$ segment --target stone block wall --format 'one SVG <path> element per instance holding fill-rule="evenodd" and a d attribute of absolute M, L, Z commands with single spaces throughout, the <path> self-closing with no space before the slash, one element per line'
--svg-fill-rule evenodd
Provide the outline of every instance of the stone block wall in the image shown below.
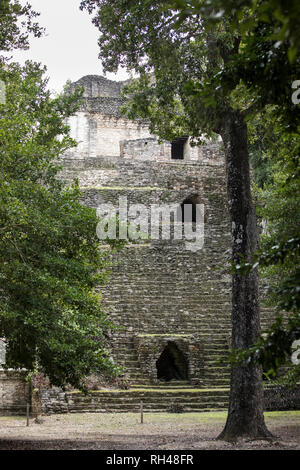
<path fill-rule="evenodd" d="M 27 402 L 30 401 L 30 392 L 28 387 L 25 381 L 25 372 L 18 372 L 11 370 L 6 371 L 0 368 L 0 415 L 26 415 L 26 410 Z"/>
<path fill-rule="evenodd" d="M 171 152 L 171 144 L 167 142 L 160 144 L 156 138 L 143 138 L 145 139 L 125 140 L 120 142 L 120 154 L 122 158 L 138 160 L 149 161 L 159 161 L 170 160 Z"/>
<path fill-rule="evenodd" d="M 128 81 L 123 81 L 118 82 L 107 79 L 104 77 L 96 75 L 87 75 L 75 82 L 70 85 L 70 92 L 72 92 L 78 87 L 83 87 L 84 89 L 83 98 L 97 98 L 101 97 L 112 98 L 120 98 L 120 94 L 123 87 Z"/>
<path fill-rule="evenodd" d="M 78 146 L 70 152 L 66 153 L 73 158 L 115 157 L 120 155 L 120 141 L 130 139 L 150 138 L 150 133 L 147 124 L 143 121 L 130 121 L 116 115 L 115 111 L 112 109 L 110 114 L 101 114 L 87 110 L 80 111 L 76 115 L 69 118 L 68 123 L 70 130 L 71 136 L 78 142 Z M 121 103 L 118 101 L 115 106 L 118 110 Z M 104 109 L 106 107 L 104 102 Z"/>
<path fill-rule="evenodd" d="M 148 376 L 151 384 L 158 384 L 159 382 L 156 371 L 156 363 L 159 358 L 168 344 L 176 344 L 178 348 L 183 354 L 188 365 L 187 376 L 192 385 L 202 386 L 204 381 L 204 356 L 203 345 L 200 337 L 195 334 L 164 334 L 158 334 L 154 335 L 142 333 L 134 334 L 134 346 L 138 355 L 138 359 L 142 369 L 146 376 Z"/>

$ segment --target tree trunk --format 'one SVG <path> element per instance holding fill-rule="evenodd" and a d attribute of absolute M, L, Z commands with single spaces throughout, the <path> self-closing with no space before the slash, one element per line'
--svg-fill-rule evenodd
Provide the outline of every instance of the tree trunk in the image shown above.
<path fill-rule="evenodd" d="M 247 127 L 240 113 L 232 110 L 225 115 L 223 130 L 221 133 L 225 148 L 227 184 L 229 207 L 232 229 L 232 259 L 235 265 L 245 260 L 250 261 L 257 248 L 257 233 L 255 209 L 252 202 L 250 186 Z M 230 397 L 227 421 L 224 429 L 218 438 L 226 440 L 234 440 L 241 437 L 256 438 L 266 438 L 272 436 L 265 426 L 263 411 L 263 394 L 262 371 L 261 366 L 241 364 L 232 368 L 231 374 Z M 237 272 L 233 273 L 232 298 L 232 348 L 246 349 L 251 345 L 256 342 L 260 331 L 260 321 L 258 285 L 258 274 L 256 269 L 249 274 L 241 274 Z"/>

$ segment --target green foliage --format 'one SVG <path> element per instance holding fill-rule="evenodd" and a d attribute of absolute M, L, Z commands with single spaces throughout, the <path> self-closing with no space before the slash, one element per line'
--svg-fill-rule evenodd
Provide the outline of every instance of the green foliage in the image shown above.
<path fill-rule="evenodd" d="M 247 0 L 234 1 L 220 0 L 171 0 L 167 5 L 178 9 L 178 23 L 184 22 L 188 18 L 195 16 L 204 17 L 209 24 L 212 30 L 220 28 L 229 17 L 228 27 L 232 34 L 239 37 L 240 43 L 238 53 L 230 56 L 218 77 L 221 83 L 221 87 L 229 92 L 236 83 L 239 78 L 255 98 L 252 105 L 254 111 L 263 109 L 267 105 L 278 105 L 276 114 L 284 116 L 286 131 L 296 131 L 299 123 L 300 107 L 291 105 L 292 82 L 299 79 L 300 73 L 299 55 L 300 39 L 299 29 L 297 26 L 300 13 L 300 5 L 297 0 L 287 1 L 269 0 L 265 1 Z"/>
<path fill-rule="evenodd" d="M 281 115 L 285 115 L 287 125 L 295 130 L 299 121 L 299 108 L 291 103 L 292 88 L 290 84 L 300 76 L 299 61 L 290 62 L 288 56 L 292 33 L 283 41 L 279 41 L 276 35 L 280 29 L 280 16 L 271 4 L 268 9 L 274 14 L 274 21 L 266 22 L 261 3 L 241 2 L 240 7 L 220 8 L 222 1 L 175 1 L 166 2 L 145 0 L 136 2 L 124 2 L 120 0 L 82 0 L 81 9 L 85 8 L 91 13 L 96 12 L 92 22 L 102 31 L 99 41 L 101 57 L 106 71 L 116 71 L 120 65 L 136 72 L 140 78 L 127 91 L 129 116 L 151 117 L 152 130 L 164 138 L 173 138 L 187 132 L 197 138 L 204 133 L 220 132 L 224 113 L 233 103 L 231 97 L 237 90 L 240 101 L 237 108 L 246 116 L 249 111 L 258 112 L 268 105 L 277 105 Z"/>
<path fill-rule="evenodd" d="M 39 65 L 28 62 L 23 68 L 14 63 L 0 70 L 0 79 L 6 83 L 6 104 L 0 105 L 0 310 L 0 337 L 5 337 L 7 345 L 7 366 L 33 371 L 37 360 L 41 372 L 48 376 L 53 384 L 62 386 L 67 383 L 83 389 L 85 376 L 91 372 L 112 373 L 116 370 L 105 349 L 105 338 L 107 331 L 113 327 L 102 312 L 101 295 L 95 292 L 95 287 L 106 281 L 108 274 L 108 260 L 105 253 L 101 253 L 96 231 L 98 220 L 95 209 L 85 207 L 80 203 L 81 195 L 77 182 L 70 187 L 65 187 L 58 177 L 60 166 L 60 155 L 76 144 L 69 136 L 65 118 L 77 110 L 81 91 L 69 96 L 64 95 L 51 99 L 46 87 L 47 82 Z"/>
<path fill-rule="evenodd" d="M 252 115 L 248 121 L 249 152 L 250 162 L 253 172 L 253 179 L 258 189 L 262 189 L 268 184 L 272 183 L 273 179 L 273 162 L 270 155 L 270 147 L 272 144 L 275 154 L 280 148 L 280 139 L 274 139 L 274 134 L 276 134 L 276 121 L 274 117 L 274 106 L 268 106 L 259 113 Z M 275 140 L 276 142 L 276 150 L 275 147 Z"/>
<path fill-rule="evenodd" d="M 242 35 L 247 36 L 256 29 L 258 22 L 267 25 L 272 25 L 272 29 L 268 37 L 279 45 L 288 40 L 288 57 L 291 62 L 295 60 L 300 48 L 300 35 L 298 25 L 300 10 L 300 6 L 298 0 L 266 0 L 262 1 L 252 0 L 169 0 L 168 7 L 180 10 L 180 20 L 195 14 L 209 18 L 212 24 L 218 23 L 227 15 L 231 15 L 231 24 L 233 30 L 240 29 Z"/>
<path fill-rule="evenodd" d="M 18 0 L 1 0 L 0 3 L 0 51 L 11 51 L 14 49 L 28 49 L 29 46 L 28 39 L 29 34 L 33 34 L 36 37 L 40 37 L 44 31 L 34 19 L 39 16 L 39 13 L 35 12 L 29 4 L 23 4 Z"/>
<path fill-rule="evenodd" d="M 230 359 L 235 365 L 243 361 L 248 364 L 257 362 L 263 364 L 267 377 L 271 379 L 275 378 L 280 367 L 288 364 L 290 368 L 289 372 L 281 378 L 280 382 L 292 386 L 299 380 L 300 372 L 300 366 L 291 364 L 292 351 L 293 353 L 292 345 L 294 341 L 300 339 L 300 320 L 299 316 L 290 316 L 287 324 L 284 324 L 282 317 L 280 316 L 266 334 L 262 334 L 256 344 L 252 346 L 247 350 L 233 350 Z"/>
<path fill-rule="evenodd" d="M 284 119 L 278 115 L 278 111 L 272 107 L 255 116 L 249 121 L 250 139 L 251 144 L 250 151 L 255 152 L 258 158 L 254 167 L 254 177 L 258 185 L 256 189 L 257 210 L 261 220 L 265 221 L 265 229 L 261 236 L 260 247 L 253 264 L 249 263 L 242 263 L 238 267 L 241 271 L 250 270 L 254 267 L 260 266 L 261 273 L 268 284 L 268 293 L 267 300 L 270 305 L 277 309 L 278 314 L 285 312 L 289 313 L 288 325 L 280 318 L 264 336 L 247 352 L 237 352 L 237 357 L 262 362 L 266 370 L 273 375 L 277 373 L 279 367 L 287 361 L 290 363 L 291 347 L 293 339 L 300 339 L 299 327 L 300 323 L 300 242 L 299 233 L 300 215 L 299 211 L 300 201 L 299 145 L 300 139 L 298 134 L 287 132 Z M 300 378 L 299 366 L 292 366 L 289 372 L 282 380 L 291 385 Z"/>
<path fill-rule="evenodd" d="M 227 110 L 231 100 L 223 91 L 218 74 L 222 69 L 224 63 L 220 50 L 226 55 L 232 53 L 236 48 L 236 37 L 229 30 L 229 26 L 225 21 L 223 26 L 212 32 L 205 19 L 192 16 L 178 25 L 178 16 L 173 10 L 167 10 L 163 2 L 151 2 L 147 0 L 135 2 L 85 0 L 81 2 L 81 8 L 86 8 L 90 13 L 97 11 L 92 22 L 102 31 L 99 41 L 100 53 L 105 71 L 116 71 L 120 65 L 137 72 L 139 78 L 125 88 L 124 93 L 127 98 L 126 111 L 129 117 L 151 117 L 151 130 L 162 138 L 171 139 L 187 134 L 194 136 L 197 142 L 204 134 L 211 135 L 219 130 L 222 120 L 222 111 Z M 237 85 L 233 82 L 232 89 Z"/>

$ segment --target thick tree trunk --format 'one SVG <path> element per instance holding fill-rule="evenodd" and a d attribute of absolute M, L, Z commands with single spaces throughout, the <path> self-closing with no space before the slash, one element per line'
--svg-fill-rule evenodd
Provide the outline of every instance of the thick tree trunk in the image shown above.
<path fill-rule="evenodd" d="M 232 261 L 237 264 L 244 260 L 251 260 L 253 254 L 257 248 L 257 233 L 255 209 L 252 202 L 250 187 L 250 179 L 248 149 L 247 127 L 240 112 L 231 111 L 226 114 L 222 136 L 225 148 L 228 198 L 232 229 Z M 263 395 L 262 372 L 261 367 L 254 365 L 239 365 L 232 368 L 231 377 L 230 398 L 227 422 L 224 429 L 218 439 L 233 440 L 241 437 L 258 438 L 271 437 L 271 433 L 267 430 L 264 420 L 263 409 Z M 260 330 L 260 320 L 258 292 L 258 274 L 255 269 L 249 275 L 236 272 L 233 276 L 232 297 L 232 349 L 240 348 L 245 349 L 257 341 Z"/>

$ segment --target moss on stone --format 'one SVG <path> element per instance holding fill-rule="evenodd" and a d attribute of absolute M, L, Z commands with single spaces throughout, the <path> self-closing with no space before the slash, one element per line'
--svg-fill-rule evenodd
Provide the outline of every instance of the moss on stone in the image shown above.
<path fill-rule="evenodd" d="M 155 187 L 137 186 L 133 187 L 121 186 L 90 186 L 87 188 L 82 188 L 82 191 L 85 191 L 93 189 L 100 190 L 106 190 L 115 191 L 115 190 L 122 191 L 120 190 L 127 191 L 133 191 L 131 190 L 138 191 L 163 191 L 167 189 L 165 188 Z"/>
<path fill-rule="evenodd" d="M 90 391 L 91 394 L 112 393 L 122 393 L 126 394 L 145 393 L 145 394 L 150 393 L 155 393 L 162 394 L 169 393 L 173 394 L 180 393 L 189 393 L 194 394 L 198 393 L 215 392 L 229 392 L 229 388 L 181 388 L 183 389 L 177 388 L 144 388 L 140 388 L 120 389 L 106 389 L 94 390 Z M 73 395 L 79 394 L 83 393 L 77 390 L 68 392 Z"/>
<path fill-rule="evenodd" d="M 162 333 L 157 333 L 153 334 L 137 334 L 138 337 L 190 337 L 194 335 L 192 334 L 180 334 L 166 333 L 160 334 Z"/>

